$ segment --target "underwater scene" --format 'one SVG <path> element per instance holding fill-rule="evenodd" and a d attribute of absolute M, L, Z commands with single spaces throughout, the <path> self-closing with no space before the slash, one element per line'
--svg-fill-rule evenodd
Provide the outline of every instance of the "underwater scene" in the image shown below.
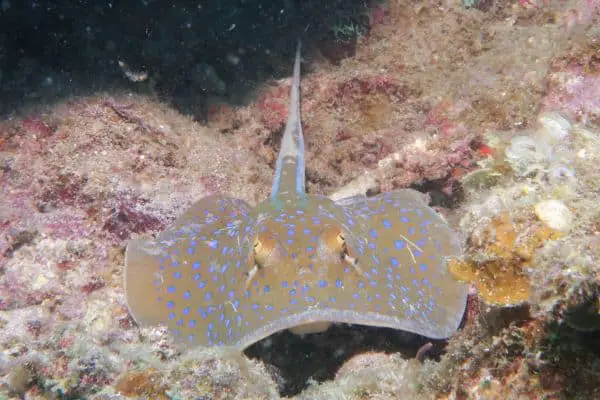
<path fill-rule="evenodd" d="M 600 0 L 330 0 L 98 1 L 0 0 L 0 400 L 233 400 L 292 399 L 301 400 L 434 399 L 453 400 L 600 399 Z"/>

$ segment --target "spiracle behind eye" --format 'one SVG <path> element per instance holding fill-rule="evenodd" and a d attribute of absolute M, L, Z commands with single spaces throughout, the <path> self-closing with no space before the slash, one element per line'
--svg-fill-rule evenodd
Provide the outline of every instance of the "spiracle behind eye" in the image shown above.
<path fill-rule="evenodd" d="M 322 242 L 326 245 L 329 250 L 333 252 L 339 253 L 342 257 L 346 250 L 346 242 L 344 234 L 340 226 L 331 226 L 331 225 L 324 228 L 321 234 L 321 238 Z"/>
<path fill-rule="evenodd" d="M 262 267 L 266 265 L 268 260 L 274 249 L 276 244 L 273 238 L 266 234 L 261 233 L 254 239 L 253 246 L 253 255 L 254 261 L 257 266 Z"/>
<path fill-rule="evenodd" d="M 359 264 L 359 260 L 353 255 L 354 252 L 348 246 L 344 232 L 340 226 L 328 226 L 322 231 L 321 238 L 331 251 L 339 254 L 341 260 L 348 265 L 349 265 L 361 276 L 365 276 Z"/>
<path fill-rule="evenodd" d="M 345 249 L 346 245 L 346 241 L 343 232 L 339 232 L 336 238 L 336 239 L 339 244 L 341 248 Z"/>

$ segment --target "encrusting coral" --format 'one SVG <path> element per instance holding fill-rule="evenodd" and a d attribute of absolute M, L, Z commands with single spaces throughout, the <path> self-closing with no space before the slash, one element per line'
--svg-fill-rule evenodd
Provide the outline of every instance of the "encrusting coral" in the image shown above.
<path fill-rule="evenodd" d="M 546 241 L 560 239 L 561 233 L 550 228 L 535 220 L 532 211 L 522 213 L 518 216 L 520 210 L 514 210 L 515 217 L 505 211 L 491 219 L 488 224 L 481 227 L 468 238 L 467 260 L 450 260 L 449 265 L 450 272 L 457 278 L 474 284 L 479 294 L 486 303 L 498 305 L 516 305 L 529 300 L 531 289 L 530 277 L 527 271 L 531 266 L 531 262 L 536 250 L 540 248 Z"/>

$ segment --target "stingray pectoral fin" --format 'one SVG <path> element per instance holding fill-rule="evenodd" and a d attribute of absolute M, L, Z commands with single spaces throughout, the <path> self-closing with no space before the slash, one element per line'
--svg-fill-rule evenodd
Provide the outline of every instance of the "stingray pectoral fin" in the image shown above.
<path fill-rule="evenodd" d="M 127 304 L 131 314 L 137 323 L 145 325 L 153 325 L 162 322 L 161 316 L 156 313 L 157 308 L 155 303 L 157 283 L 161 276 L 156 276 L 160 266 L 159 261 L 160 249 L 157 243 L 150 240 L 139 239 L 132 240 L 128 243 L 125 255 L 125 277 L 124 282 Z"/>
<path fill-rule="evenodd" d="M 343 314 L 353 318 L 355 323 L 390 327 L 420 334 L 432 338 L 445 338 L 451 336 L 460 324 L 466 306 L 467 286 L 454 278 L 449 272 L 447 266 L 448 258 L 461 255 L 461 242 L 458 236 L 435 210 L 425 205 L 420 194 L 410 190 L 399 190 L 368 198 L 357 196 L 337 202 L 344 209 L 339 221 L 345 226 L 345 236 L 349 247 L 353 249 L 366 278 L 360 287 L 348 287 L 353 294 L 351 310 L 356 312 Z M 338 304 L 344 304 L 338 297 Z"/>
<path fill-rule="evenodd" d="M 129 243 L 126 253 L 125 286 L 128 307 L 136 321 L 145 325 L 165 324 L 177 341 L 189 345 L 232 345 L 238 339 L 243 317 L 238 312 L 244 299 L 243 288 L 251 244 L 249 237 L 252 233 L 253 221 L 247 214 L 248 205 L 241 200 L 219 196 L 211 196 L 197 202 L 169 228 L 159 234 L 156 240 L 134 240 Z"/>

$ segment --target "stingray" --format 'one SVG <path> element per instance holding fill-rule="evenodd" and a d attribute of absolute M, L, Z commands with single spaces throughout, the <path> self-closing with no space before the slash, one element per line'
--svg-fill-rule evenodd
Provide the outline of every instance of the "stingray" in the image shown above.
<path fill-rule="evenodd" d="M 276 332 L 288 329 L 299 334 L 325 330 L 331 323 L 345 323 L 392 328 L 411 332 L 435 339 L 448 338 L 458 329 L 466 306 L 467 288 L 451 276 L 447 268 L 447 258 L 459 255 L 461 247 L 456 235 L 444 219 L 425 203 L 419 193 L 408 189 L 389 192 L 370 197 L 361 195 L 333 201 L 326 197 L 305 193 L 304 143 L 300 115 L 300 45 L 297 46 L 288 117 L 282 141 L 270 197 L 254 208 L 242 200 L 218 194 L 203 197 L 154 240 L 138 239 L 130 241 L 126 249 L 125 288 L 128 308 L 139 325 L 166 325 L 178 341 L 193 346 L 228 346 L 241 350 Z"/>

